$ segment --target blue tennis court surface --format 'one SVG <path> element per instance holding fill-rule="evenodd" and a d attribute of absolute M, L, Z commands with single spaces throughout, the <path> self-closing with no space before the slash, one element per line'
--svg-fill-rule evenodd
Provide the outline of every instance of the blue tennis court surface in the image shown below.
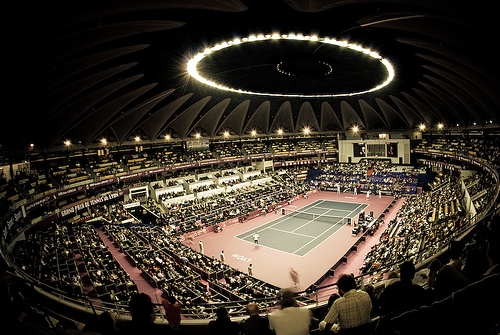
<path fill-rule="evenodd" d="M 352 220 L 356 216 L 365 209 L 369 205 L 325 200 L 318 200 L 311 204 L 301 208 L 297 211 L 285 210 L 286 214 L 268 223 L 238 235 L 236 237 L 253 244 L 253 235 L 257 232 L 260 236 L 258 245 L 271 248 L 300 256 L 304 256 L 310 251 L 323 242 L 346 224 L 348 218 Z"/>

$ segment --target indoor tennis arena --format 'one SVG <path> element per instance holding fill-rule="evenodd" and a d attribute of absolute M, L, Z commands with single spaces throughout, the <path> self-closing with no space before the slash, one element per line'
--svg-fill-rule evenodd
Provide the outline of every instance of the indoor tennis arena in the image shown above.
<path fill-rule="evenodd" d="M 499 43 L 491 3 L 464 4 L 453 1 L 243 1 L 164 0 L 121 1 L 15 4 L 16 34 L 6 46 L 15 75 L 6 85 L 13 110 L 8 110 L 0 134 L 0 212 L 4 334 L 128 334 L 137 332 L 192 335 L 261 334 L 244 328 L 251 317 L 250 306 L 255 306 L 273 335 L 321 335 L 336 329 L 339 335 L 500 334 L 500 321 L 489 303 L 500 300 L 498 280 L 500 240 L 499 204 L 500 128 L 500 81 L 498 61 L 490 46 Z M 300 319 L 290 316 L 283 329 L 271 320 L 308 310 L 308 324 L 295 327 Z M 215 329 L 221 319 L 233 326 L 233 333 Z M 353 287 L 343 289 L 346 279 Z M 139 309 L 136 299 L 145 299 Z"/>

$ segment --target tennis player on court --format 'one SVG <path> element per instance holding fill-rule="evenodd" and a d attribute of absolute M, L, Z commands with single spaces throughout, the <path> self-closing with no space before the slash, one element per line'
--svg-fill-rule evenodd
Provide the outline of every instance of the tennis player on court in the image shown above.
<path fill-rule="evenodd" d="M 259 239 L 260 235 L 257 233 L 256 232 L 253 236 L 254 242 L 254 246 L 258 246 L 259 244 Z"/>

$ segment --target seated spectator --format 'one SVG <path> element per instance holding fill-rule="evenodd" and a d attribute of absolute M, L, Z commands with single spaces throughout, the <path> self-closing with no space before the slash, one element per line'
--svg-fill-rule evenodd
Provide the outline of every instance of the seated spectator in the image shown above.
<path fill-rule="evenodd" d="M 437 274 L 443 265 L 440 260 L 436 258 L 429 264 L 428 268 L 429 270 L 427 276 L 426 283 L 425 287 L 429 294 L 432 300 L 435 300 L 436 295 L 435 290 L 435 283 L 437 279 Z"/>
<path fill-rule="evenodd" d="M 488 239 L 487 238 L 486 255 L 488 264 L 488 268 L 484 275 L 484 276 L 488 276 L 494 274 L 500 274 L 500 214 L 495 214 L 491 220 Z"/>
<path fill-rule="evenodd" d="M 300 307 L 294 297 L 294 293 L 289 289 L 283 289 L 281 292 L 281 309 L 270 314 L 269 317 L 269 321 L 270 327 L 276 335 L 309 335 L 311 323 L 312 323 L 312 312 L 306 308 Z"/>
<path fill-rule="evenodd" d="M 216 311 L 216 319 L 209 321 L 208 326 L 208 335 L 239 335 L 241 329 L 239 323 L 231 320 L 229 313 L 225 306 L 219 306 Z"/>
<path fill-rule="evenodd" d="M 379 315 L 378 296 L 375 291 L 375 287 L 373 284 L 367 283 L 362 285 L 362 290 L 368 293 L 371 299 L 372 303 L 371 318 L 373 318 Z"/>
<path fill-rule="evenodd" d="M 428 290 L 421 286 L 413 283 L 413 279 L 416 272 L 413 262 L 409 260 L 404 262 L 400 266 L 400 280 L 394 282 L 386 287 L 381 293 L 377 302 L 379 308 L 381 319 L 378 324 L 378 331 L 382 334 L 389 333 L 389 329 L 386 322 L 394 315 L 398 315 L 408 310 L 430 304 L 433 299 L 432 291 Z"/>
<path fill-rule="evenodd" d="M 434 284 L 434 299 L 437 300 L 445 298 L 451 294 L 455 291 L 467 285 L 468 280 L 456 267 L 451 264 L 446 264 L 440 268 L 435 277 Z"/>
<path fill-rule="evenodd" d="M 241 330 L 240 335 L 271 335 L 273 334 L 269 326 L 269 320 L 267 316 L 263 316 L 259 314 L 259 305 L 253 302 L 249 302 L 246 307 L 246 311 L 249 317 L 241 321 L 240 324 Z"/>
<path fill-rule="evenodd" d="M 418 309 L 406 312 L 390 320 L 390 329 L 400 335 L 441 334 L 478 334 L 495 335 L 500 334 L 500 321 L 498 304 L 500 300 L 500 268 L 499 264 L 500 258 L 500 225 L 499 216 L 495 215 L 492 220 L 487 243 L 487 257 L 490 266 L 482 278 L 454 292 L 443 299 L 435 302 L 428 306 L 423 306 Z"/>
<path fill-rule="evenodd" d="M 340 297 L 333 302 L 332 306 L 323 321 L 320 322 L 319 327 L 320 330 L 332 330 L 341 334 L 363 334 L 368 333 L 368 326 L 371 319 L 371 315 L 372 304 L 370 296 L 367 292 L 356 289 L 356 282 L 354 277 L 350 274 L 342 274 L 339 278 L 337 284 Z"/>
<path fill-rule="evenodd" d="M 122 321 L 119 325 L 120 332 L 124 334 L 136 335 L 142 333 L 150 335 L 151 334 L 163 334 L 161 335 L 169 334 L 168 329 L 159 325 L 154 322 L 156 316 L 153 303 L 150 296 L 145 293 L 137 293 L 131 297 L 129 304 L 130 311 L 132 319 L 129 321 Z"/>
<path fill-rule="evenodd" d="M 316 322 L 320 321 L 324 319 L 328 313 L 334 301 L 341 297 L 338 293 L 332 293 L 329 297 L 327 304 L 321 312 L 319 320 L 315 320 Z M 319 328 L 311 330 L 311 334 L 317 335 L 315 334 L 327 334 L 330 332 L 325 330 L 320 330 Z"/>
<path fill-rule="evenodd" d="M 462 334 L 466 335 L 475 334 L 495 335 L 500 333 L 498 306 L 500 299 L 500 274 L 496 273 L 485 277 L 480 280 L 470 284 L 444 299 L 435 302 L 428 306 L 424 306 L 404 313 L 391 319 L 390 324 L 391 334 L 407 335 L 436 334 Z"/>
<path fill-rule="evenodd" d="M 99 334 L 106 335 L 111 335 L 120 334 L 119 330 L 116 326 L 116 322 L 115 320 L 109 311 L 104 311 L 99 315 L 98 320 L 98 330 Z"/>
<path fill-rule="evenodd" d="M 394 282 L 385 288 L 381 293 L 378 300 L 381 315 L 392 314 L 399 314 L 405 311 L 413 308 L 417 308 L 425 304 L 429 304 L 431 301 L 430 294 L 422 286 L 412 283 L 416 272 L 415 266 L 411 260 L 407 260 L 400 265 L 400 280 Z"/>

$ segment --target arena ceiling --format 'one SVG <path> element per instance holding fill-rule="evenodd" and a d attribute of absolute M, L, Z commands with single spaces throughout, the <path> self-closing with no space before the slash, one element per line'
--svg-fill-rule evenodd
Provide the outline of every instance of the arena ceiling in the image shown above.
<path fill-rule="evenodd" d="M 447 128 L 499 127 L 500 75 L 495 49 L 500 44 L 493 3 L 485 0 L 471 1 L 426 0 L 422 1 L 302 0 L 107 0 L 77 1 L 18 3 L 7 15 L 17 23 L 5 49 L 13 59 L 4 65 L 16 75 L 8 84 L 10 91 L 6 98 L 12 102 L 7 112 L 0 139 L 3 151 L 22 150 L 31 144 L 48 150 L 62 146 L 64 140 L 86 147 L 97 146 L 102 138 L 119 145 L 132 141 L 137 135 L 145 142 L 162 141 L 167 133 L 174 139 L 190 139 L 197 132 L 204 138 L 222 138 L 225 132 L 232 138 L 248 137 L 253 129 L 261 136 L 271 136 L 280 128 L 287 134 L 299 134 L 305 126 L 313 133 L 349 132 L 354 125 L 367 132 L 410 132 L 423 123 L 430 131 L 440 122 Z M 199 59 L 196 68 L 203 81 L 187 73 L 188 60 Z M 213 52 L 194 58 L 209 49 Z"/>

